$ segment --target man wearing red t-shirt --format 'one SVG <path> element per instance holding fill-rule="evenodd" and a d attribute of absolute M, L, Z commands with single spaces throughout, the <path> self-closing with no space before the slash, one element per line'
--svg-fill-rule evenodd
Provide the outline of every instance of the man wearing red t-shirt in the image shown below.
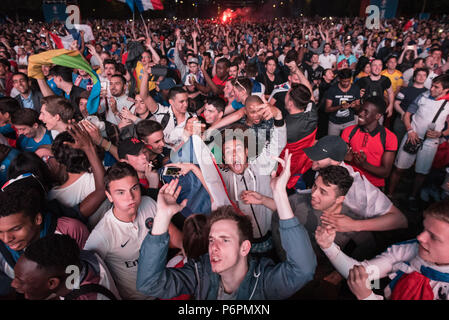
<path fill-rule="evenodd" d="M 379 124 L 379 120 L 385 112 L 386 108 L 385 101 L 380 97 L 373 97 L 366 98 L 359 112 L 359 121 L 357 126 L 351 126 L 345 129 L 342 133 L 342 138 L 350 146 L 350 151 L 345 159 L 354 169 L 364 175 L 374 186 L 381 187 L 385 187 L 385 180 L 390 174 L 398 145 L 396 136 L 389 130 Z"/>
<path fill-rule="evenodd" d="M 201 70 L 205 78 L 207 86 L 201 89 L 200 89 L 204 94 L 208 93 L 212 91 L 214 95 L 224 98 L 224 88 L 226 84 L 227 80 L 229 80 L 229 75 L 230 61 L 225 58 L 221 58 L 216 62 L 215 71 L 215 76 L 211 79 L 210 75 L 206 73 L 204 62 L 201 66 Z"/>

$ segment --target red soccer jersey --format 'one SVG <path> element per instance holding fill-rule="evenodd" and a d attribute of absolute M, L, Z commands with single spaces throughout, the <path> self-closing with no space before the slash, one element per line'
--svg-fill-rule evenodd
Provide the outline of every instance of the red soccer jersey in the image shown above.
<path fill-rule="evenodd" d="M 354 152 L 358 152 L 363 151 L 366 155 L 366 161 L 373 166 L 380 166 L 384 152 L 396 152 L 398 148 L 398 144 L 396 136 L 388 129 L 379 125 L 373 132 L 365 132 L 360 126 L 349 141 L 349 136 L 354 128 L 355 126 L 351 126 L 344 129 L 341 136 L 344 141 L 349 144 Z M 385 179 L 374 175 L 359 167 L 352 163 L 351 164 L 352 167 L 366 177 L 374 186 L 381 187 L 385 186 Z M 385 143 L 385 147 L 382 142 L 381 133 L 382 128 L 386 131 Z"/>

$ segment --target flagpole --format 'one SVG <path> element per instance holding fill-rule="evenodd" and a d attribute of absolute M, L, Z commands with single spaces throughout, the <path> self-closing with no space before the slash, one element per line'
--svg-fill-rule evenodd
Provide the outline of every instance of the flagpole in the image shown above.
<path fill-rule="evenodd" d="M 145 22 L 141 12 L 139 11 L 141 19 L 142 19 L 143 26 L 144 26 L 147 38 L 151 37 L 150 36 L 148 30 L 148 28 Z"/>

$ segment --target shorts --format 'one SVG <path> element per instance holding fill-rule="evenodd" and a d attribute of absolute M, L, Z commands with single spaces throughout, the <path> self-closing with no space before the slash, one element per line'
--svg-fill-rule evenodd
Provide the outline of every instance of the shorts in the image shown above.
<path fill-rule="evenodd" d="M 426 175 L 429 173 L 432 166 L 435 155 L 438 149 L 439 143 L 438 139 L 426 139 L 423 143 L 422 148 L 415 154 L 410 154 L 404 151 L 403 147 L 406 142 L 408 138 L 407 133 L 403 138 L 400 147 L 399 147 L 397 156 L 395 160 L 395 166 L 399 169 L 409 169 L 413 164 L 416 160 L 415 168 L 415 172 L 421 174 Z"/>
<path fill-rule="evenodd" d="M 346 128 L 353 125 L 356 125 L 358 121 L 358 117 L 356 116 L 353 117 L 356 118 L 352 121 L 342 124 L 336 124 L 330 121 L 329 120 L 328 127 L 328 135 L 340 136 L 342 131 Z"/>

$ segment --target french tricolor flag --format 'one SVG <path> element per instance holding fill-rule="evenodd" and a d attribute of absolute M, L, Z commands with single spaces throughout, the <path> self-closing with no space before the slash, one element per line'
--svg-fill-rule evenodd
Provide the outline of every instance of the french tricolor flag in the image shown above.
<path fill-rule="evenodd" d="M 137 7 L 138 11 L 141 12 L 148 10 L 163 10 L 164 8 L 162 3 L 161 0 L 117 0 L 124 3 L 127 3 L 133 13 L 134 11 L 134 7 Z"/>

